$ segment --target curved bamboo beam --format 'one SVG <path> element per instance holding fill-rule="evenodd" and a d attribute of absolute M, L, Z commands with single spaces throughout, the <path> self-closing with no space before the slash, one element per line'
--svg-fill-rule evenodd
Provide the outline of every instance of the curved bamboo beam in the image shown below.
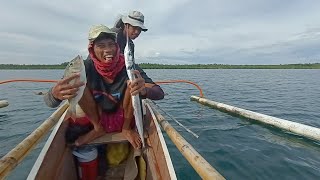
<path fill-rule="evenodd" d="M 154 82 L 157 84 L 161 84 L 176 83 L 186 83 L 194 85 L 199 91 L 200 95 L 200 97 L 204 97 L 203 91 L 202 90 L 200 86 L 195 83 L 191 81 L 183 80 L 169 80 L 165 81 L 158 81 Z"/>
<path fill-rule="evenodd" d="M 219 110 L 224 111 L 235 114 L 254 120 L 285 130 L 307 138 L 315 140 L 320 141 L 320 129 L 315 127 L 310 126 L 282 119 L 270 116 L 240 108 L 221 103 L 209 100 L 195 96 L 191 96 L 191 100 L 193 100 L 198 102 L 202 104 Z"/>
<path fill-rule="evenodd" d="M 193 148 L 191 144 L 190 144 L 172 127 L 168 121 L 166 121 L 164 117 L 152 107 L 151 108 L 150 103 L 147 103 L 148 108 L 152 109 L 151 115 L 152 113 L 153 118 L 157 119 L 158 122 L 161 126 L 166 132 L 172 141 L 176 146 L 181 153 L 188 161 L 202 179 L 209 180 L 214 180 L 212 179 L 220 180 L 224 180 L 225 178 L 215 169 Z"/>
<path fill-rule="evenodd" d="M 37 144 L 49 131 L 58 121 L 62 115 L 66 110 L 68 108 L 69 104 L 67 102 L 62 105 L 46 120 L 35 130 L 27 137 L 21 142 L 13 149 L 11 151 L 1 158 L 0 163 L 0 179 L 4 179 L 24 158 Z"/>

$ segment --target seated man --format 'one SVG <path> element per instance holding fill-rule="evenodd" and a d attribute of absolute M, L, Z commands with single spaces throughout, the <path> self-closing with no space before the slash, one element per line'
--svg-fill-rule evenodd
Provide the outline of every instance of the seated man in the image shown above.
<path fill-rule="evenodd" d="M 83 95 L 79 103 L 80 106 L 87 116 L 81 119 L 82 123 L 77 122 L 71 124 L 72 129 L 78 129 L 79 134 L 85 134 L 79 137 L 76 136 L 72 138 L 76 140 L 75 145 L 81 145 L 89 142 L 102 135 L 106 132 L 122 132 L 134 148 L 141 148 L 141 140 L 137 132 L 132 129 L 134 124 L 133 108 L 131 102 L 131 95 L 139 94 L 143 97 L 152 97 L 152 91 L 153 87 L 158 86 L 151 79 L 146 77 L 142 78 L 140 72 L 136 70 L 135 73 L 137 77 L 134 81 L 129 82 L 124 61 L 124 56 L 120 53 L 120 49 L 116 41 L 116 34 L 104 25 L 98 25 L 92 27 L 89 32 L 89 58 L 84 61 L 87 77 L 87 84 Z M 76 75 L 71 77 L 64 79 L 58 83 L 52 89 L 45 97 L 47 104 L 51 106 L 56 106 L 63 100 L 73 97 L 81 83 L 70 85 L 67 82 L 78 76 Z M 67 140 L 68 138 L 68 130 L 67 132 Z"/>

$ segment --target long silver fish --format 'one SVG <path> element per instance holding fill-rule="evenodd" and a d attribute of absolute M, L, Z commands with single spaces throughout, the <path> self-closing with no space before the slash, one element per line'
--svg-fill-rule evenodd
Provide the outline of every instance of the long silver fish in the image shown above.
<path fill-rule="evenodd" d="M 143 124 L 142 119 L 143 121 L 142 113 L 141 102 L 139 94 L 138 95 L 132 96 L 132 103 L 134 110 L 135 123 L 140 137 L 141 139 L 143 148 L 145 148 L 145 145 L 143 133 Z M 132 81 L 136 78 L 134 73 L 133 72 L 135 69 L 135 64 L 133 56 L 133 52 L 132 52 L 130 47 L 129 46 L 129 39 L 127 34 L 127 41 L 126 46 L 124 50 L 125 63 L 128 76 L 131 81 Z"/>
<path fill-rule="evenodd" d="M 82 57 L 78 55 L 79 56 L 77 56 L 69 62 L 65 70 L 64 74 L 64 78 L 69 77 L 74 74 L 76 73 L 80 73 L 80 77 L 69 82 L 69 84 L 74 84 L 79 82 L 83 82 L 85 83 L 87 82 L 85 68 L 84 63 Z M 84 84 L 83 86 L 79 87 L 78 91 L 76 96 L 70 99 L 68 99 L 69 103 L 69 107 L 68 112 L 71 116 L 74 121 L 76 118 L 76 106 L 80 100 L 84 92 L 85 86 Z"/>

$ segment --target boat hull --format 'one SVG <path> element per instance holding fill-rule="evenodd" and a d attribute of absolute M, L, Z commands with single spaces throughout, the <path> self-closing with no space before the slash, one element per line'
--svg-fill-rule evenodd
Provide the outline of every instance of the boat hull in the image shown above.
<path fill-rule="evenodd" d="M 28 179 L 66 179 L 70 180 L 77 179 L 77 169 L 75 159 L 72 154 L 72 148 L 68 146 L 65 140 L 65 133 L 68 126 L 68 120 L 65 119 L 65 114 L 60 119 L 57 125 L 53 130 L 49 137 L 31 171 L 29 174 Z M 175 173 L 167 147 L 158 123 L 151 115 L 152 111 L 144 105 L 145 115 L 145 126 L 146 142 L 150 147 L 143 151 L 142 155 L 146 163 L 146 179 L 176 179 Z M 112 133 L 102 136 L 89 144 L 105 144 L 127 142 L 127 140 L 123 137 L 121 133 Z"/>

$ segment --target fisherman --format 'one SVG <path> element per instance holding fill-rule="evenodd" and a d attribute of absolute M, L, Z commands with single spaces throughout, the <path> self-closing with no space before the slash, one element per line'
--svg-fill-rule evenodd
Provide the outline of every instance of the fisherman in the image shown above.
<path fill-rule="evenodd" d="M 128 33 L 129 39 L 129 43 L 131 50 L 131 52 L 134 52 L 134 44 L 132 40 L 134 40 L 139 37 L 139 36 L 142 31 L 145 32 L 148 30 L 144 25 L 144 16 L 141 12 L 137 11 L 132 11 L 127 15 L 122 15 L 117 19 L 113 28 L 111 29 L 117 33 L 117 43 L 119 44 L 121 53 L 123 54 L 124 53 L 124 49 L 126 45 L 127 40 L 126 38 Z"/>
<path fill-rule="evenodd" d="M 131 82 L 127 85 L 128 78 L 124 62 L 124 56 L 120 53 L 120 49 L 116 41 L 116 34 L 104 25 L 96 25 L 91 28 L 89 32 L 89 48 L 88 48 L 90 59 L 85 60 L 85 64 L 87 77 L 87 84 L 82 98 L 79 102 L 79 104 L 87 116 L 80 121 L 75 121 L 76 125 L 73 125 L 71 120 L 71 128 L 69 132 L 73 129 L 80 133 L 77 135 L 85 134 L 81 136 L 72 138 L 76 139 L 75 144 L 79 146 L 91 141 L 107 132 L 113 132 L 117 131 L 122 132 L 134 148 L 141 148 L 141 140 L 137 132 L 132 129 L 134 124 L 133 121 L 134 120 L 133 111 L 131 103 L 131 95 L 139 94 L 143 97 L 152 97 L 152 93 L 146 89 L 152 89 L 153 86 L 158 86 L 149 78 L 142 78 L 142 77 L 139 71 L 134 71 L 138 78 Z M 71 93 L 75 93 L 74 89 L 78 87 L 72 86 L 70 92 L 66 92 L 66 90 L 61 90 L 58 97 L 61 97 L 58 102 L 62 100 L 66 97 L 72 97 Z M 48 93 L 46 100 L 55 99 L 54 93 Z M 61 81 L 66 82 L 72 78 L 68 78 Z M 87 125 L 91 123 L 91 127 Z M 68 138 L 68 131 L 66 137 Z M 61 93 L 67 93 L 64 95 Z"/>
<path fill-rule="evenodd" d="M 122 16 L 116 20 L 115 24 L 112 30 L 117 33 L 117 42 L 120 48 L 120 53 L 123 54 L 126 43 L 126 37 L 127 31 L 129 36 L 129 46 L 134 55 L 134 44 L 132 40 L 136 39 L 140 35 L 141 31 L 147 32 L 145 31 L 149 30 L 144 26 L 144 16 L 141 12 L 137 11 L 131 11 L 128 15 Z M 60 81 L 52 88 L 51 88 L 46 96 L 44 96 L 44 100 L 49 107 L 56 107 L 64 100 L 74 97 L 79 87 L 83 85 L 83 83 L 79 82 L 69 86 L 69 82 L 75 79 L 80 77 L 76 74 Z M 159 100 L 164 98 L 164 93 L 160 86 L 156 85 L 150 87 L 145 87 L 147 93 L 146 98 L 153 100 Z M 142 69 L 136 64 L 136 69 L 140 72 L 141 76 L 147 81 L 152 81 Z M 87 58 L 90 59 L 90 54 Z"/>

